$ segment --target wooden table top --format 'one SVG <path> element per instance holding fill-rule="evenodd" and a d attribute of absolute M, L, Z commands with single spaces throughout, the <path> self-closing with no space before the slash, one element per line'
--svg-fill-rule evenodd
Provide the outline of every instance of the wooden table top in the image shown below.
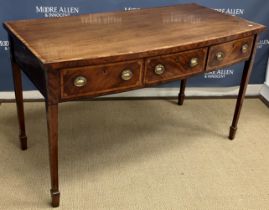
<path fill-rule="evenodd" d="M 251 35 L 264 29 L 263 25 L 258 24 L 236 17 L 224 14 L 218 12 L 196 4 L 183 4 L 171 6 L 119 12 L 102 13 L 56 18 L 33 19 L 29 20 L 9 21 L 4 23 L 5 28 L 21 40 L 42 63 L 46 64 L 64 62 L 70 62 L 78 60 L 111 59 L 117 60 L 130 59 L 170 52 L 191 49 L 193 46 L 200 47 L 214 43 L 226 41 L 240 37 Z"/>

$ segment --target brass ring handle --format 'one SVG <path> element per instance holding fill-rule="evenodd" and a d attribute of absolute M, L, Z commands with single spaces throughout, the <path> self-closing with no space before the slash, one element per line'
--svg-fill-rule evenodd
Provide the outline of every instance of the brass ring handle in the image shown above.
<path fill-rule="evenodd" d="M 191 67 L 194 67 L 198 65 L 198 58 L 196 57 L 194 58 L 192 58 L 189 63 L 190 68 Z"/>
<path fill-rule="evenodd" d="M 74 82 L 74 86 L 78 87 L 82 87 L 86 85 L 87 83 L 87 78 L 83 76 L 79 76 L 75 78 Z"/>
<path fill-rule="evenodd" d="M 126 81 L 130 80 L 133 76 L 133 72 L 131 70 L 127 69 L 125 70 L 123 70 L 121 74 L 121 78 Z"/>
<path fill-rule="evenodd" d="M 161 64 L 157 64 L 159 65 L 156 65 L 154 70 L 155 74 L 159 75 L 163 74 L 165 70 L 165 66 Z"/>
<path fill-rule="evenodd" d="M 241 49 L 242 53 L 247 53 L 248 51 L 249 45 L 247 44 L 243 44 L 245 45 L 242 45 Z"/>
<path fill-rule="evenodd" d="M 225 55 L 221 50 L 220 52 L 216 53 L 216 58 L 218 61 L 222 61 L 224 59 Z"/>

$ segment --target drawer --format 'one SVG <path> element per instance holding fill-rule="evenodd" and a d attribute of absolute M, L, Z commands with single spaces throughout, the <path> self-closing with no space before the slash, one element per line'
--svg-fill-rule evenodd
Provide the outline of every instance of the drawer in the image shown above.
<path fill-rule="evenodd" d="M 253 44 L 254 37 L 252 36 L 250 37 L 249 37 L 225 43 L 212 46 L 209 49 L 209 54 L 208 59 L 207 66 L 206 70 L 212 70 L 221 67 L 229 65 L 248 59 L 250 56 Z"/>
<path fill-rule="evenodd" d="M 145 83 L 148 84 L 160 83 L 166 81 L 174 80 L 182 78 L 194 74 L 204 71 L 205 67 L 207 51 L 207 48 L 202 48 L 200 49 L 192 50 L 174 54 L 168 55 L 149 58 L 146 61 L 145 68 Z"/>
<path fill-rule="evenodd" d="M 107 93 L 120 92 L 125 90 L 132 89 L 142 86 L 142 76 L 143 60 L 133 61 L 112 64 L 93 66 L 74 68 L 65 69 L 61 70 L 61 98 L 63 99 L 76 98 L 82 96 L 94 96 L 101 95 Z"/>

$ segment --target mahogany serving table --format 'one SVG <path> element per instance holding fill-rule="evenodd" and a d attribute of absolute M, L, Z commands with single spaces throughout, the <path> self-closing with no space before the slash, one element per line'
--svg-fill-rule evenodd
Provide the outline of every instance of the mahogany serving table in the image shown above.
<path fill-rule="evenodd" d="M 154 85 L 175 80 L 181 80 L 180 92 L 178 98 L 178 104 L 183 105 L 185 87 L 187 78 L 239 62 L 245 61 L 245 64 L 233 119 L 228 138 L 233 139 L 235 135 L 240 112 L 253 64 L 256 49 L 257 35 L 266 28 L 262 25 L 258 24 L 237 17 L 229 16 L 196 4 L 184 4 L 164 7 L 136 10 L 135 11 L 92 14 L 68 17 L 11 21 L 5 22 L 4 26 L 9 35 L 11 61 L 12 65 L 20 133 L 21 150 L 27 150 L 27 139 L 25 128 L 21 76 L 21 70 L 25 73 L 45 98 L 47 115 L 51 181 L 52 207 L 59 206 L 60 195 L 58 181 L 58 104 L 62 102 L 114 93 L 122 92 Z"/>

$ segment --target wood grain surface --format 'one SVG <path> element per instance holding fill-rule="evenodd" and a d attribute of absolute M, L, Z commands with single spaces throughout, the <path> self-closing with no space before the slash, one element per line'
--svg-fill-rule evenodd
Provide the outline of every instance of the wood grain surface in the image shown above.
<path fill-rule="evenodd" d="M 73 68 L 65 69 L 61 71 L 61 95 L 62 99 L 68 99 L 75 98 L 83 96 L 95 96 L 100 94 L 109 93 L 122 92 L 131 89 L 138 88 L 143 86 L 142 82 L 143 70 L 143 60 L 137 60 L 139 61 L 123 62 L 105 65 L 91 66 L 87 67 Z M 87 81 L 85 85 L 81 87 L 77 87 L 73 84 L 75 79 L 80 76 L 85 77 Z M 132 78 L 126 81 L 121 78 L 122 72 L 125 70 L 130 70 L 132 73 Z"/>
<path fill-rule="evenodd" d="M 195 74 L 203 72 L 205 68 L 207 53 L 207 48 L 202 48 L 200 49 L 187 51 L 179 53 L 168 55 L 155 57 L 147 59 L 145 63 L 145 84 L 152 84 L 161 83 L 189 76 Z M 159 64 L 164 66 L 165 70 L 163 74 L 159 75 L 154 72 L 155 68 Z M 190 67 L 190 62 L 192 58 L 197 58 L 198 64 L 194 67 Z"/>
<path fill-rule="evenodd" d="M 216 45 L 210 47 L 209 52 L 207 66 L 207 71 L 233 64 L 240 61 L 248 59 L 250 57 L 253 44 L 254 36 L 249 37 L 245 38 L 242 39 L 229 42 Z M 222 52 L 224 56 L 223 60 L 219 61 L 216 57 L 216 54 L 220 52 Z M 248 49 L 246 52 L 242 52 L 242 48 L 246 43 L 248 47 Z"/>
<path fill-rule="evenodd" d="M 198 47 L 206 46 L 251 35 L 264 29 L 264 26 L 236 17 L 224 14 L 218 12 L 196 4 L 183 4 L 179 5 L 131 11 L 91 14 L 69 17 L 37 19 L 16 21 L 8 21 L 4 25 L 8 31 L 14 34 L 31 50 L 33 54 L 45 64 L 51 64 L 54 68 L 77 66 L 77 61 L 81 61 L 80 65 L 88 65 L 107 62 L 119 61 L 157 55 L 177 52 Z"/>

